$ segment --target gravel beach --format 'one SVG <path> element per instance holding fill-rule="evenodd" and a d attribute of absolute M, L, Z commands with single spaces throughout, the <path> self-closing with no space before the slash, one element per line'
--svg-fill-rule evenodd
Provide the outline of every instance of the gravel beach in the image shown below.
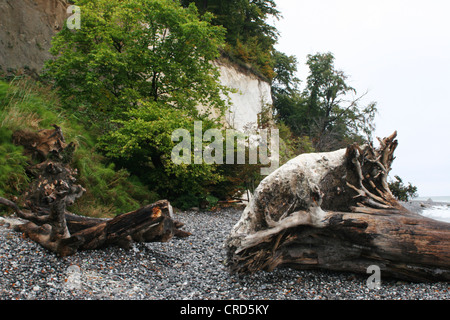
<path fill-rule="evenodd" d="M 322 271 L 300 271 L 289 269 L 279 269 L 271 273 L 261 272 L 253 275 L 239 276 L 230 274 L 224 264 L 226 255 L 223 245 L 232 227 L 240 217 L 242 210 L 232 209 L 225 209 L 219 212 L 182 212 L 176 214 L 176 219 L 185 223 L 184 230 L 192 232 L 192 236 L 186 239 L 174 239 L 167 243 L 136 244 L 130 252 L 115 247 L 103 250 L 79 252 L 75 256 L 59 258 L 28 239 L 24 239 L 20 234 L 0 225 L 0 300 L 28 299 L 49 300 L 221 300 L 235 299 L 240 300 L 373 300 L 377 299 L 384 300 L 450 300 L 449 283 L 410 283 L 382 278 L 381 288 L 370 290 L 365 283 L 369 275 L 341 274 Z"/>

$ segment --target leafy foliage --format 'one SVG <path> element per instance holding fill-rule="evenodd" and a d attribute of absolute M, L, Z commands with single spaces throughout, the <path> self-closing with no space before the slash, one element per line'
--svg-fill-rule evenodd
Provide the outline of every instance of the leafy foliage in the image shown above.
<path fill-rule="evenodd" d="M 301 94 L 299 87 L 300 81 L 296 76 L 297 70 L 297 58 L 294 56 L 288 56 L 281 52 L 276 51 L 274 54 L 275 64 L 274 68 L 276 75 L 272 83 L 272 93 L 274 104 L 274 112 L 278 121 L 289 127 L 293 134 L 297 136 L 301 136 L 305 130 L 303 124 L 305 120 L 303 112 L 304 106 L 304 99 Z"/>
<path fill-rule="evenodd" d="M 282 121 L 291 128 L 294 134 L 299 137 L 311 137 L 315 151 L 327 151 L 345 146 L 351 142 L 359 142 L 371 139 L 371 134 L 374 129 L 374 120 L 376 112 L 376 103 L 371 103 L 366 106 L 360 106 L 360 101 L 363 96 L 356 96 L 356 90 L 347 84 L 348 77 L 341 71 L 334 69 L 334 56 L 330 53 L 309 55 L 307 63 L 310 70 L 303 92 L 299 87 L 299 80 L 294 76 L 297 70 L 295 57 L 289 57 L 282 53 L 277 52 L 274 56 L 276 61 L 275 68 L 276 75 L 273 87 L 274 105 L 278 119 Z"/>
<path fill-rule="evenodd" d="M 127 111 L 138 107 L 138 101 L 157 101 L 192 114 L 198 113 L 196 107 L 200 104 L 207 108 L 215 108 L 222 110 L 226 105 L 220 94 L 227 90 L 216 81 L 218 69 L 209 62 L 219 56 L 219 48 L 223 43 L 225 29 L 209 24 L 212 17 L 209 13 L 200 17 L 194 5 L 183 9 L 176 1 L 166 0 L 79 0 L 74 2 L 80 7 L 83 13 L 82 28 L 76 31 L 70 30 L 66 27 L 54 38 L 51 52 L 56 58 L 46 64 L 46 75 L 52 79 L 66 105 L 78 113 L 86 115 L 85 120 L 91 123 L 101 123 L 108 128 L 109 120 L 123 117 Z"/>
<path fill-rule="evenodd" d="M 90 148 L 79 148 L 75 155 L 72 166 L 79 170 L 78 183 L 85 187 L 86 191 L 83 197 L 76 201 L 71 210 L 84 215 L 103 217 L 112 217 L 118 214 L 132 211 L 137 209 L 144 205 L 152 203 L 159 200 L 159 195 L 150 191 L 136 176 L 132 176 L 126 169 L 120 169 L 119 171 L 113 163 L 109 163 L 105 157 L 94 151 Z"/>
<path fill-rule="evenodd" d="M 227 30 L 226 35 L 227 49 L 228 53 L 235 56 L 246 63 L 250 64 L 267 78 L 272 79 L 274 75 L 272 53 L 274 46 L 278 38 L 278 30 L 266 21 L 272 17 L 276 19 L 280 19 L 280 13 L 276 7 L 275 0 L 181 0 L 182 4 L 186 6 L 193 3 L 203 12 L 210 12 L 215 15 L 212 21 L 215 25 L 222 26 Z"/>
<path fill-rule="evenodd" d="M 172 133 L 178 129 L 185 129 L 190 132 L 190 137 L 194 136 L 194 123 L 191 118 L 185 116 L 184 112 L 156 102 L 143 102 L 139 109 L 133 109 L 126 113 L 127 120 L 117 120 L 116 123 L 120 124 L 118 130 L 111 132 L 101 139 L 100 146 L 107 156 L 121 166 L 127 168 L 149 186 L 153 187 L 155 191 L 163 197 L 173 199 L 188 194 L 193 198 L 198 200 L 204 195 L 208 193 L 208 186 L 220 181 L 221 177 L 216 171 L 216 165 L 197 164 L 175 164 L 171 158 L 171 154 L 176 144 L 172 140 Z M 204 119 L 203 124 L 203 130 L 214 128 L 214 122 Z M 193 148 L 193 137 L 191 143 Z"/>
<path fill-rule="evenodd" d="M 393 181 L 389 182 L 389 187 L 392 193 L 398 200 L 403 201 L 409 201 L 409 199 L 414 198 L 418 196 L 417 192 L 418 188 L 410 183 L 406 186 L 403 182 L 401 178 L 399 176 L 395 176 L 395 181 Z"/>

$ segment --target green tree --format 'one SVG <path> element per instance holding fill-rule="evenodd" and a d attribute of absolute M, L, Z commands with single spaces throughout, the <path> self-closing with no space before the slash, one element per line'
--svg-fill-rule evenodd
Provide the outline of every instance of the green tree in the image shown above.
<path fill-rule="evenodd" d="M 222 26 L 227 30 L 226 37 L 228 52 L 246 63 L 250 63 L 254 68 L 270 79 L 273 77 L 273 67 L 272 52 L 279 35 L 277 29 L 266 21 L 271 17 L 279 19 L 281 15 L 277 8 L 274 0 L 181 0 L 184 6 L 194 3 L 204 12 L 210 12 L 214 14 L 213 24 Z"/>
<path fill-rule="evenodd" d="M 273 55 L 275 76 L 271 85 L 272 92 L 274 111 L 277 120 L 282 122 L 289 127 L 294 135 L 301 136 L 307 130 L 303 127 L 305 122 L 305 114 L 303 114 L 304 104 L 304 99 L 299 88 L 300 80 L 296 77 L 298 60 L 295 56 L 289 56 L 276 50 Z"/>
<path fill-rule="evenodd" d="M 319 53 L 314 55 L 308 55 L 307 65 L 309 66 L 310 72 L 303 95 L 305 99 L 304 110 L 304 116 L 307 121 L 307 126 L 310 131 L 310 136 L 314 137 L 314 146 L 319 151 L 326 151 L 334 149 L 341 146 L 345 146 L 348 142 L 369 139 L 371 134 L 374 129 L 374 120 L 376 112 L 376 103 L 371 103 L 364 107 L 360 107 L 360 101 L 364 95 L 357 97 L 357 91 L 347 83 L 348 77 L 343 71 L 336 70 L 334 66 L 334 56 L 330 53 Z"/>
<path fill-rule="evenodd" d="M 273 51 L 274 66 L 275 76 L 272 82 L 272 91 L 275 96 L 282 95 L 280 94 L 290 95 L 294 93 L 299 92 L 299 88 L 300 80 L 296 76 L 297 71 L 298 59 L 294 56 L 289 56 L 279 51 Z"/>
<path fill-rule="evenodd" d="M 315 151 L 310 140 L 309 136 L 305 135 L 308 131 L 304 124 L 307 124 L 306 117 L 304 112 L 305 100 L 300 90 L 300 80 L 296 77 L 298 60 L 295 56 L 290 56 L 276 50 L 273 55 L 275 76 L 272 82 L 273 109 L 277 125 L 280 131 L 280 150 L 282 162 L 289 160 L 295 156 L 302 153 Z"/>
<path fill-rule="evenodd" d="M 307 139 L 311 139 L 312 147 L 307 145 L 305 150 L 327 151 L 343 147 L 349 143 L 369 140 L 374 129 L 374 118 L 377 110 L 375 102 L 365 106 L 361 106 L 361 100 L 364 96 L 357 96 L 356 90 L 347 84 L 348 77 L 344 72 L 334 69 L 334 57 L 331 53 L 308 55 L 307 64 L 309 68 L 309 74 L 304 89 L 300 90 L 300 80 L 296 77 L 297 67 L 297 60 L 295 56 L 289 56 L 280 52 L 274 52 L 274 66 L 275 76 L 272 82 L 272 93 L 276 118 L 290 128 L 293 136 L 299 138 L 304 144 Z"/>
<path fill-rule="evenodd" d="M 171 160 L 171 151 L 175 145 L 170 136 L 174 130 L 183 128 L 192 131 L 196 120 L 203 121 L 205 130 L 220 125 L 220 119 L 209 120 L 210 110 L 223 114 L 228 102 L 222 96 L 230 91 L 219 83 L 219 69 L 209 62 L 220 56 L 220 48 L 224 45 L 225 29 L 211 24 L 212 14 L 200 15 L 194 4 L 185 8 L 176 0 L 79 0 L 74 3 L 81 7 L 81 30 L 63 29 L 54 39 L 51 51 L 56 58 L 46 64 L 46 75 L 53 80 L 67 108 L 100 129 L 99 148 L 117 165 L 117 169 L 125 168 L 161 196 L 173 200 L 183 194 L 197 200 L 208 194 L 208 186 L 221 180 L 221 176 L 216 173 L 216 167 L 207 165 L 175 165 Z"/>
<path fill-rule="evenodd" d="M 224 110 L 225 103 L 220 94 L 227 90 L 218 83 L 218 70 L 209 62 L 219 56 L 219 48 L 223 45 L 225 30 L 210 23 L 212 18 L 211 14 L 200 15 L 194 5 L 184 8 L 176 1 L 168 0 L 78 0 L 74 3 L 81 7 L 81 30 L 70 30 L 66 27 L 54 38 L 51 52 L 56 58 L 46 63 L 46 75 L 52 78 L 67 106 L 74 108 L 80 114 L 85 113 L 94 124 L 97 120 L 120 118 L 123 113 L 137 107 L 139 101 L 158 101 L 177 109 L 182 109 L 193 115 L 197 115 L 197 106 L 201 104 L 207 109 L 214 108 Z"/>

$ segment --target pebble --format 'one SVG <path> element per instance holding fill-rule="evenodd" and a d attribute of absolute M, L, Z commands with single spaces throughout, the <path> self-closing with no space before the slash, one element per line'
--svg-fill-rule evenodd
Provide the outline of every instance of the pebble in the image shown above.
<path fill-rule="evenodd" d="M 39 245 L 4 226 L 0 227 L 0 300 L 32 299 L 41 300 L 226 300 L 234 299 L 251 300 L 422 300 L 450 300 L 449 283 L 410 283 L 401 281 L 382 279 L 381 288 L 372 290 L 367 287 L 366 282 L 368 276 L 348 273 L 338 273 L 314 270 L 300 271 L 282 267 L 272 272 L 261 272 L 251 275 L 240 275 L 230 274 L 224 264 L 226 253 L 223 244 L 231 229 L 240 217 L 241 211 L 234 209 L 226 209 L 219 212 L 204 212 L 190 211 L 176 213 L 176 219 L 186 224 L 184 230 L 192 232 L 192 236 L 186 239 L 173 239 L 167 243 L 136 244 L 128 251 L 118 248 L 79 252 L 71 257 L 59 258 Z"/>

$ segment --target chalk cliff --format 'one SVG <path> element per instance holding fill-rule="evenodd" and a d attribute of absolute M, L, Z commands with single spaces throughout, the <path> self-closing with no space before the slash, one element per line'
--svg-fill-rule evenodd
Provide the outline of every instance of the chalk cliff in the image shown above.
<path fill-rule="evenodd" d="M 237 90 L 236 94 L 231 92 L 230 97 L 232 104 L 226 115 L 226 121 L 229 126 L 235 129 L 242 131 L 246 128 L 258 124 L 258 116 L 266 107 L 271 106 L 273 102 L 271 94 L 271 85 L 266 81 L 249 70 L 246 70 L 236 64 L 227 62 L 221 59 L 214 63 L 220 68 L 220 82 L 226 86 Z"/>

